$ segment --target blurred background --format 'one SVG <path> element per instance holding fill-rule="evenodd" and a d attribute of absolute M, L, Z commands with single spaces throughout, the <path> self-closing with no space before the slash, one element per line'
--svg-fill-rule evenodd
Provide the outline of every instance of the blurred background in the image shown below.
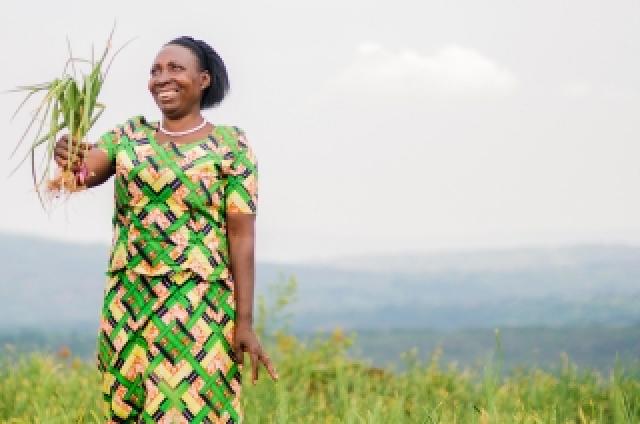
<path fill-rule="evenodd" d="M 159 114 L 146 88 L 150 65 L 159 47 L 179 34 L 207 40 L 223 57 L 231 77 L 231 94 L 218 108 L 205 112 L 210 122 L 244 128 L 260 162 L 260 193 L 257 243 L 258 293 L 268 301 L 292 276 L 298 282 L 286 325 L 301 337 L 338 328 L 356 337 L 351 353 L 383 366 L 396 363 L 401 353 L 416 347 L 423 358 L 440 346 L 445 360 L 469 365 L 495 349 L 495 329 L 500 329 L 506 363 L 545 366 L 557 362 L 564 351 L 579 365 L 608 369 L 617 358 L 635 359 L 640 351 L 640 124 L 640 3 L 634 0 L 492 1 L 292 1 L 225 3 L 196 0 L 182 3 L 113 1 L 89 6 L 86 2 L 5 2 L 0 20 L 3 61 L 1 90 L 58 77 L 67 56 L 67 36 L 77 56 L 90 57 L 92 42 L 100 52 L 116 19 L 115 46 L 137 37 L 115 60 L 101 97 L 108 107 L 91 134 L 94 139 L 135 114 L 158 120 Z M 0 230 L 0 344 L 56 349 L 63 344 L 88 359 L 93 353 L 111 233 L 113 183 L 74 196 L 45 214 L 37 201 L 26 165 L 8 177 L 26 148 L 9 157 L 27 122 L 29 110 L 9 121 L 22 97 L 5 93 L 0 96 L 0 118 L 3 124 Z"/>

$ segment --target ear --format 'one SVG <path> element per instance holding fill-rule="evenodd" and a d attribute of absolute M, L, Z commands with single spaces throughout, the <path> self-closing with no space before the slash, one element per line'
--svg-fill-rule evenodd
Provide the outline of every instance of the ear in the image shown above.
<path fill-rule="evenodd" d="M 208 71 L 202 71 L 201 74 L 201 89 L 203 90 L 210 86 L 212 82 L 212 79 Z"/>

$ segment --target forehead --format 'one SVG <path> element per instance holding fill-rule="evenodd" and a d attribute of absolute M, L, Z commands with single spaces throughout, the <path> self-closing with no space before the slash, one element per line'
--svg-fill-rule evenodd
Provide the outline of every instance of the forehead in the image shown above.
<path fill-rule="evenodd" d="M 189 48 L 178 45 L 169 44 L 161 48 L 154 59 L 154 64 L 158 64 L 167 63 L 172 61 L 187 65 L 198 66 L 198 60 L 196 56 Z"/>

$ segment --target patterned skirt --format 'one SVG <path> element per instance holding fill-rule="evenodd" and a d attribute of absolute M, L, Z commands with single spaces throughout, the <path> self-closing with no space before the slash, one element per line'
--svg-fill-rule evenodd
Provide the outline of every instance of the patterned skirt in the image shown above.
<path fill-rule="evenodd" d="M 98 366 L 103 376 L 103 393 L 106 421 L 112 423 L 239 423 L 241 418 L 239 401 L 240 389 L 240 369 L 234 358 L 232 347 L 235 312 L 233 291 L 227 281 L 207 282 L 188 271 L 161 276 L 139 275 L 125 269 L 109 273 L 102 312 L 98 349 Z"/>

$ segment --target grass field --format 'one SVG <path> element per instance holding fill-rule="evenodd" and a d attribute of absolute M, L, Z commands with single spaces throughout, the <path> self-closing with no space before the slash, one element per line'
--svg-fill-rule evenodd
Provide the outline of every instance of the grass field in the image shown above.
<path fill-rule="evenodd" d="M 497 334 L 495 353 L 480 366 L 463 368 L 441 362 L 442 351 L 435 349 L 428 361 L 421 361 L 416 350 L 403 353 L 401 371 L 379 368 L 355 360 L 347 354 L 354 338 L 339 330 L 302 341 L 288 331 L 290 319 L 286 307 L 294 298 L 296 282 L 292 279 L 285 284 L 275 287 L 274 303 L 267 305 L 262 297 L 258 298 L 256 328 L 268 345 L 268 351 L 278 369 L 280 380 L 274 384 L 263 372 L 257 385 L 244 384 L 242 398 L 246 423 L 457 423 L 461 424 L 518 423 L 573 423 L 580 424 L 603 423 L 640 423 L 640 364 L 631 365 L 615 364 L 612 372 L 604 374 L 593 370 L 579 369 L 565 356 L 552 372 L 537 368 L 503 370 L 501 339 Z M 25 354 L 8 347 L 0 357 L 0 423 L 101 423 L 100 378 L 93 364 L 79 359 L 66 347 L 55 353 Z"/>
<path fill-rule="evenodd" d="M 566 360 L 555 374 L 535 369 L 520 370 L 501 376 L 499 357 L 478 369 L 460 369 L 439 364 L 437 350 L 428 363 L 417 362 L 414 352 L 405 353 L 406 372 L 394 372 L 372 367 L 347 359 L 345 352 L 350 342 L 339 330 L 332 334 L 304 344 L 286 333 L 277 334 L 271 350 L 278 366 L 281 379 L 276 383 L 267 380 L 264 372 L 257 386 L 244 385 L 243 402 L 247 423 L 565 423 L 640 423 L 640 368 L 624 370 L 620 367 L 606 377 L 595 372 L 579 371 Z M 7 352 L 0 367 L 0 423 L 101 423 L 100 412 L 99 377 L 92 364 L 73 358 L 70 352 L 64 350 L 57 355 L 37 354 L 17 358 L 15 353 Z"/>

